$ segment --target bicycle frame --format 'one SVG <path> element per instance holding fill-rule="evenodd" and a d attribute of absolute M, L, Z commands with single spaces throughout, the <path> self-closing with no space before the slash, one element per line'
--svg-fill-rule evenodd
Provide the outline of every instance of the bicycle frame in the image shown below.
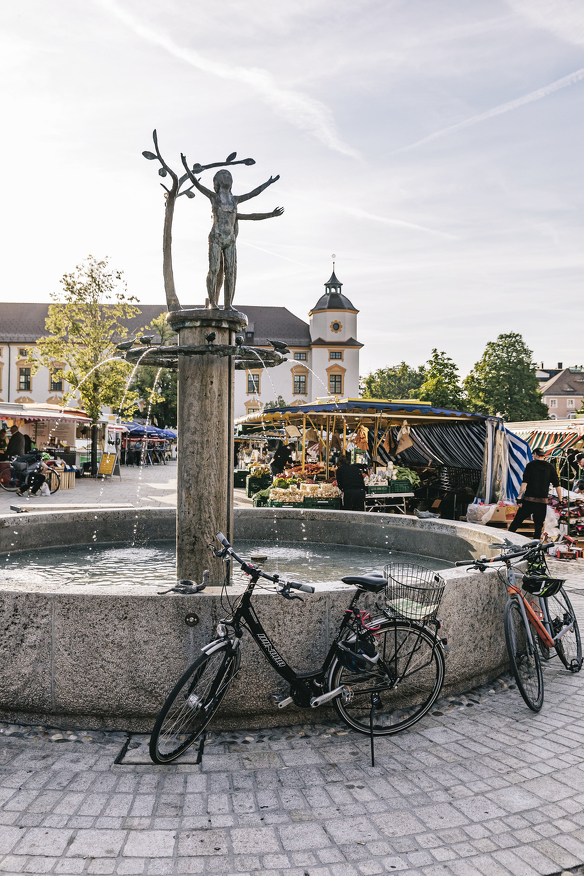
<path fill-rule="evenodd" d="M 516 582 L 514 569 L 509 563 L 507 567 L 508 575 L 508 590 L 510 598 L 516 598 L 519 604 L 530 640 L 530 647 L 534 646 L 533 639 L 529 627 L 532 626 L 543 643 L 548 647 L 555 647 L 556 642 L 574 625 L 569 625 L 556 636 L 552 638 L 547 629 L 551 630 L 551 625 L 544 600 L 538 597 L 533 597 L 538 599 L 539 606 L 545 622 L 543 624 L 540 618 Z"/>

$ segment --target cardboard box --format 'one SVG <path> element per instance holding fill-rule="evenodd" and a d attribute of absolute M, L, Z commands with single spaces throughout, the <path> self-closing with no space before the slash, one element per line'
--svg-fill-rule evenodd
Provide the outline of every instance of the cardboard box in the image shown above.
<path fill-rule="evenodd" d="M 511 523 L 517 513 L 518 507 L 517 505 L 506 505 L 502 506 L 497 506 L 489 522 L 506 523 Z"/>

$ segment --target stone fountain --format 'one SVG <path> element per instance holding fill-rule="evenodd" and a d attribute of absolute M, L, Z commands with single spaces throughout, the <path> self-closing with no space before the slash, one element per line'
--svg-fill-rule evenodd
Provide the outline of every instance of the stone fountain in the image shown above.
<path fill-rule="evenodd" d="M 272 368 L 285 360 L 279 352 L 247 348 L 240 333 L 247 324 L 246 316 L 233 308 L 236 274 L 236 239 L 239 220 L 260 220 L 282 215 L 281 207 L 269 213 L 240 214 L 239 203 L 254 197 L 278 180 L 278 176 L 242 196 L 232 194 L 231 166 L 254 164 L 252 159 L 237 160 L 234 152 L 223 162 L 190 165 L 182 155 L 183 174 L 176 174 L 162 157 L 154 131 L 154 150 L 143 155 L 158 164 L 166 201 L 163 240 L 163 271 L 169 323 L 178 333 L 177 345 L 130 349 L 127 360 L 179 369 L 178 509 L 87 510 L 0 516 L 0 560 L 33 547 L 177 539 L 177 577 L 201 582 L 205 568 L 210 570 L 208 589 L 196 597 L 158 596 L 156 586 L 123 584 L 115 587 L 39 583 L 33 579 L 20 585 L 0 584 L 0 719 L 61 726 L 149 731 L 171 685 L 209 640 L 223 612 L 220 593 L 228 567 L 213 558 L 208 547 L 219 530 L 229 537 L 368 546 L 421 554 L 446 560 L 469 560 L 486 553 L 494 532 L 482 526 L 388 515 L 308 509 L 236 509 L 232 505 L 234 370 L 261 363 Z M 447 584 L 441 612 L 451 648 L 444 691 L 455 693 L 497 676 L 507 662 L 501 617 L 506 596 L 495 572 L 468 574 L 457 568 L 442 572 Z M 328 630 L 336 626 L 347 601 L 346 591 L 320 590 L 300 607 L 260 591 L 257 606 L 267 629 L 299 669 L 321 659 L 328 646 Z M 213 212 L 205 304 L 182 310 L 175 290 L 172 266 L 172 224 L 177 197 L 194 197 L 194 189 L 210 200 Z M 269 709 L 266 696 L 277 688 L 277 678 L 249 640 L 242 643 L 245 672 L 235 679 L 222 708 L 225 721 L 250 727 L 282 721 L 282 714 Z M 202 185 L 198 175 L 217 167 L 212 190 Z M 291 710 L 285 720 L 312 720 L 304 711 L 299 719 Z M 223 308 L 218 303 L 221 287 L 224 291 Z"/>

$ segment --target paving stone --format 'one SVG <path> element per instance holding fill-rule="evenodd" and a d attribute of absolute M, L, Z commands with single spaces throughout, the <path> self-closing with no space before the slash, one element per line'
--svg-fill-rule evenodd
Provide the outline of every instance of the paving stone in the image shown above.
<path fill-rule="evenodd" d="M 123 843 L 126 837 L 126 831 L 100 830 L 82 830 L 78 830 L 67 851 L 67 856 L 74 857 L 110 857 L 114 858 L 118 856 Z"/>

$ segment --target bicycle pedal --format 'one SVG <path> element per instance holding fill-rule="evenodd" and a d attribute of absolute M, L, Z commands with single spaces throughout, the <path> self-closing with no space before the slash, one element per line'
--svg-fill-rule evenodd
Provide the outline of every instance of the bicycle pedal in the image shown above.
<path fill-rule="evenodd" d="M 293 700 L 291 696 L 285 697 L 283 694 L 275 693 L 271 695 L 270 694 L 269 698 L 273 705 L 281 709 L 282 709 L 291 704 L 292 704 Z"/>
<path fill-rule="evenodd" d="M 354 698 L 354 693 L 350 687 L 344 685 L 344 689 L 341 693 L 341 699 L 344 705 L 351 703 Z"/>

